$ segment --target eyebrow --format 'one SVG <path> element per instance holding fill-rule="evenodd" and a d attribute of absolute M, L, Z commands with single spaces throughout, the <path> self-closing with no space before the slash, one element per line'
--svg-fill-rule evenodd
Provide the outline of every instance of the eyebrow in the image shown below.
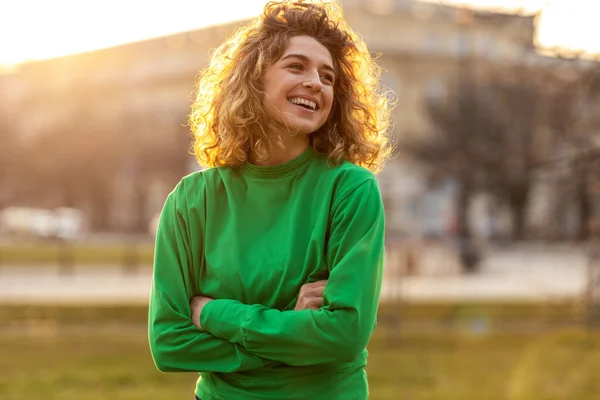
<path fill-rule="evenodd" d="M 310 58 L 303 54 L 301 54 L 291 53 L 281 58 L 280 62 L 281 61 L 291 58 L 297 58 L 302 60 L 306 62 L 311 62 Z M 335 75 L 335 69 L 331 66 L 327 64 L 323 64 L 323 68 L 331 72 Z"/>

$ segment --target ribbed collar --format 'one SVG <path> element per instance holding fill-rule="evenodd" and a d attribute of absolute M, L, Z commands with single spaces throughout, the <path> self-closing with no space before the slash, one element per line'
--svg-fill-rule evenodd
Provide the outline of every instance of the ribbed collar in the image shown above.
<path fill-rule="evenodd" d="M 282 164 L 271 166 L 259 166 L 251 164 L 247 162 L 242 165 L 242 172 L 246 175 L 253 177 L 267 179 L 274 179 L 286 177 L 304 171 L 314 158 L 316 153 L 312 147 L 309 145 L 305 151 L 293 159 Z"/>

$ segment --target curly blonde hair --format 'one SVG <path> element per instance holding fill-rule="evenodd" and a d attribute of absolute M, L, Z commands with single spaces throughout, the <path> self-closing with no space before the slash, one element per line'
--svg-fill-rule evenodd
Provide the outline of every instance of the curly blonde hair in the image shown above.
<path fill-rule="evenodd" d="M 270 122 L 264 106 L 263 75 L 267 67 L 275 63 L 283 54 L 291 37 L 305 35 L 312 37 L 326 47 L 331 54 L 337 72 L 334 87 L 334 97 L 331 112 L 323 127 L 309 135 L 309 143 L 317 152 L 327 155 L 336 165 L 346 160 L 378 173 L 393 150 L 389 138 L 392 97 L 379 83 L 381 68 L 375 63 L 363 41 L 352 31 L 343 18 L 341 7 L 334 2 L 286 0 L 268 2 L 262 15 L 248 25 L 237 30 L 214 52 L 207 67 L 200 73 L 196 87 L 196 97 L 189 116 L 189 124 L 194 137 L 193 151 L 200 165 L 206 167 L 237 166 L 249 160 L 252 154 L 259 161 L 268 158 L 275 141 L 269 129 Z"/>

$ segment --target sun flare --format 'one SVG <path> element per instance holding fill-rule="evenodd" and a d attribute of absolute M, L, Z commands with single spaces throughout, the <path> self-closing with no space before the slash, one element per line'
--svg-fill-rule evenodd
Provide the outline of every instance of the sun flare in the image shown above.
<path fill-rule="evenodd" d="M 29 60 L 44 59 L 83 52 L 185 31 L 258 15 L 266 0 L 226 0 L 210 2 L 206 0 L 173 0 L 165 2 L 106 0 L 102 2 L 74 2 L 70 0 L 20 0 L 3 5 L 0 15 L 0 66 L 9 66 Z M 596 24 L 593 1 L 584 0 L 431 0 L 435 2 L 472 5 L 515 10 L 520 8 L 526 12 L 534 12 L 546 4 L 539 27 L 538 38 L 541 45 L 551 47 L 556 46 L 580 49 L 593 53 L 600 52 L 600 24 Z"/>

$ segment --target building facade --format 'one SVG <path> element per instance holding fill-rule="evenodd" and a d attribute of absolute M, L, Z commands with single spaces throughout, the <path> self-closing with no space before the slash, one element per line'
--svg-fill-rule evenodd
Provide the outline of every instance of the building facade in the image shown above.
<path fill-rule="evenodd" d="M 184 172 L 196 169 L 193 158 L 186 153 L 189 146 L 186 118 L 194 90 L 194 79 L 207 62 L 211 51 L 242 21 L 57 59 L 25 64 L 13 72 L 0 76 L 0 95 L 4 110 L 13 119 L 13 131 L 23 142 L 31 142 L 65 129 L 78 129 L 72 121 L 85 112 L 86 123 L 97 127 L 95 135 L 110 131 L 125 138 L 133 135 L 145 143 L 154 143 L 157 152 L 164 152 L 169 145 L 180 154 Z M 383 69 L 382 82 L 397 95 L 397 105 L 393 114 L 395 138 L 427 134 L 430 124 L 425 105 L 429 102 L 444 102 L 456 89 L 468 61 L 468 73 L 478 75 L 490 70 L 521 63 L 532 57 L 538 57 L 534 50 L 534 17 L 497 14 L 410 0 L 343 0 L 344 11 L 350 26 L 363 37 L 372 52 L 379 54 L 379 62 Z M 388 213 L 390 234 L 401 236 L 446 233 L 453 215 L 452 182 L 434 190 L 428 188 L 423 171 L 398 148 L 394 158 L 386 166 L 379 178 Z M 118 164 L 110 198 L 109 229 L 127 230 L 141 219 L 149 221 L 160 209 L 166 195 L 182 172 L 181 166 L 171 174 L 167 165 L 160 171 L 141 177 L 136 159 Z M 143 204 L 142 216 L 132 210 L 139 208 Z"/>

